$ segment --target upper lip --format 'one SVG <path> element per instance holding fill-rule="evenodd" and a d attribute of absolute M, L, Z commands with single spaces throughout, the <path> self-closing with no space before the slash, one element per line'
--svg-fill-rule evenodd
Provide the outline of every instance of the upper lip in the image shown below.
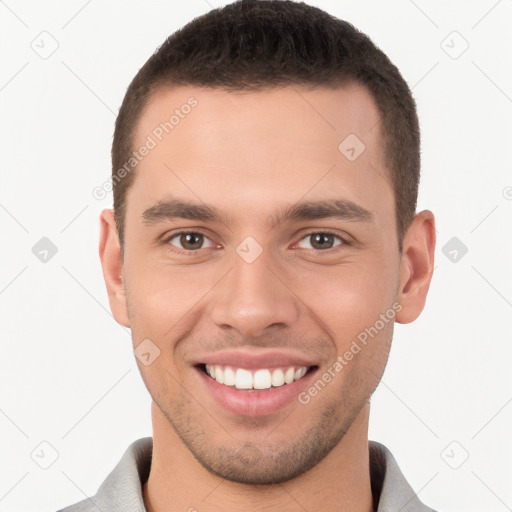
<path fill-rule="evenodd" d="M 292 367 L 308 367 L 316 365 L 311 360 L 302 356 L 289 352 L 273 350 L 258 351 L 226 350 L 197 357 L 194 364 L 197 365 L 202 364 L 223 365 L 247 369 L 269 368 Z"/>

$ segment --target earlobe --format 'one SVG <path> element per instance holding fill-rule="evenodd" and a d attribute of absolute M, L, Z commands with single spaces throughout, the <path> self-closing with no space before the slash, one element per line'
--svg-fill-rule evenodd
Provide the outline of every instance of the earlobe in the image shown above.
<path fill-rule="evenodd" d="M 100 215 L 100 231 L 99 254 L 103 271 L 104 279 L 108 294 L 110 307 L 115 320 L 120 324 L 126 327 L 130 327 L 127 309 L 126 295 L 123 274 L 123 262 L 113 209 L 104 209 Z"/>
<path fill-rule="evenodd" d="M 398 323 L 409 323 L 415 320 L 420 314 L 424 307 L 434 268 L 434 254 L 436 241 L 435 220 L 432 212 L 426 210 L 416 214 L 404 238 L 403 251 L 400 266 L 400 281 L 397 300 L 401 304 L 402 308 L 395 318 Z"/>

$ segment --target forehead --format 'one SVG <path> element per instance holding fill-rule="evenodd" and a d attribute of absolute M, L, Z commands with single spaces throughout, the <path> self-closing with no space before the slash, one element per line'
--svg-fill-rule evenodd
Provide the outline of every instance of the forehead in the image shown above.
<path fill-rule="evenodd" d="M 233 128 L 237 128 L 238 136 L 235 140 L 249 136 L 251 140 L 262 142 L 261 135 L 269 143 L 272 135 L 277 133 L 281 139 L 287 134 L 299 141 L 309 141 L 312 145 L 324 139 L 326 134 L 341 136 L 353 133 L 369 143 L 379 136 L 378 126 L 380 118 L 375 101 L 364 86 L 353 83 L 336 89 L 319 87 L 313 89 L 297 86 L 269 88 L 256 91 L 229 91 L 225 89 L 188 86 L 158 88 L 148 99 L 135 130 L 135 144 L 142 143 L 147 135 L 153 133 L 157 139 L 170 133 L 185 132 L 191 123 L 196 135 L 211 136 L 213 128 L 220 139 L 225 132 L 234 137 Z M 189 116 L 193 121 L 183 122 Z M 325 142 L 329 144 L 332 137 L 328 137 Z"/>
<path fill-rule="evenodd" d="M 317 200 L 336 189 L 361 203 L 371 206 L 377 195 L 393 200 L 385 168 L 378 109 L 373 99 L 364 87 L 353 84 L 342 88 L 332 89 L 322 88 L 310 89 L 294 86 L 253 91 L 228 91 L 223 89 L 184 86 L 158 89 L 148 101 L 135 130 L 134 151 L 146 146 L 152 148 L 137 163 L 135 180 L 128 194 L 140 208 L 156 202 L 169 193 L 198 200 L 209 197 L 221 201 L 230 196 L 232 206 L 238 205 L 247 215 L 249 202 L 295 202 L 302 198 Z"/>

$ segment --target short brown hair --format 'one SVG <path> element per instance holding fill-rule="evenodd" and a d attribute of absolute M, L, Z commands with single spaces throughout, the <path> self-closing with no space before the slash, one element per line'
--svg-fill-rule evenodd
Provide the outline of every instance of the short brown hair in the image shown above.
<path fill-rule="evenodd" d="M 259 90 L 290 85 L 337 87 L 354 82 L 365 86 L 376 102 L 381 118 L 380 130 L 385 144 L 385 166 L 391 170 L 391 183 L 394 190 L 399 246 L 401 252 L 403 238 L 415 215 L 420 171 L 420 134 L 415 102 L 408 86 L 397 68 L 381 50 L 377 48 L 369 38 L 347 22 L 334 17 L 318 8 L 294 1 L 282 0 L 241 0 L 211 11 L 195 19 L 168 37 L 142 67 L 129 85 L 116 121 L 112 149 L 112 170 L 115 218 L 122 251 L 124 240 L 124 224 L 127 192 L 134 178 L 134 172 L 127 173 L 120 181 L 118 172 L 132 156 L 134 132 L 149 97 L 158 88 L 167 86 L 190 85 L 223 88 L 229 90 Z"/>

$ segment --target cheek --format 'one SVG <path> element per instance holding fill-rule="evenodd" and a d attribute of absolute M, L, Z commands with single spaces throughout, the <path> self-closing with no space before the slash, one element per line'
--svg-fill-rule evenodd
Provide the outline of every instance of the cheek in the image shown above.
<path fill-rule="evenodd" d="M 138 263 L 134 261 L 131 267 L 127 266 L 128 285 L 127 290 L 131 328 L 135 344 L 139 339 L 150 338 L 164 341 L 179 337 L 185 329 L 189 328 L 205 297 L 216 281 L 216 272 L 200 266 L 178 268 L 163 264 L 147 261 Z"/>
<path fill-rule="evenodd" d="M 363 261 L 357 262 L 352 262 L 335 266 L 311 268 L 296 273 L 299 277 L 295 278 L 295 283 L 292 288 L 307 307 L 331 334 L 333 339 L 350 340 L 366 328 L 371 326 L 391 307 L 396 296 L 397 275 L 394 271 L 394 265 L 390 262 Z"/>

